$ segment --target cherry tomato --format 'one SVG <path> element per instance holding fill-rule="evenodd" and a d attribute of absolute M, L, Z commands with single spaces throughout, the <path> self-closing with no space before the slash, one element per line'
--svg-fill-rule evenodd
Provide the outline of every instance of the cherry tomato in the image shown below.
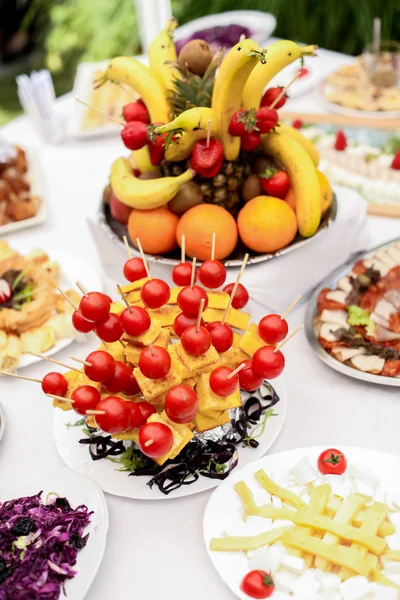
<path fill-rule="evenodd" d="M 112 343 L 118 341 L 121 337 L 123 333 L 123 329 L 121 324 L 119 315 L 112 313 L 110 313 L 107 319 L 103 321 L 96 323 L 95 331 L 99 338 L 103 341 L 107 343 Z"/>
<path fill-rule="evenodd" d="M 211 336 L 211 340 L 212 344 L 219 354 L 227 351 L 231 347 L 233 343 L 234 337 L 232 329 L 227 323 L 216 322 L 212 322 L 208 324 L 207 323 L 206 328 L 209 332 Z"/>
<path fill-rule="evenodd" d="M 260 570 L 253 570 L 244 577 L 241 584 L 241 590 L 251 598 L 260 599 L 268 598 L 273 594 L 275 587 L 272 577 L 266 571 Z"/>
<path fill-rule="evenodd" d="M 299 78 L 303 77 L 309 74 L 309 70 L 307 68 L 303 67 L 299 69 L 298 74 Z"/>
<path fill-rule="evenodd" d="M 239 376 L 239 384 L 241 389 L 245 391 L 252 392 L 258 389 L 262 385 L 264 378 L 255 374 L 252 367 L 252 360 L 247 360 L 242 362 L 246 365 L 238 374 Z"/>
<path fill-rule="evenodd" d="M 285 364 L 284 356 L 280 350 L 275 351 L 275 349 L 271 346 L 263 346 L 256 351 L 253 357 L 253 370 L 255 374 L 261 376 L 265 379 L 272 379 L 278 377 L 283 371 Z"/>
<path fill-rule="evenodd" d="M 323 474 L 331 474 L 342 475 L 346 471 L 347 465 L 347 460 L 344 454 L 338 450 L 330 448 L 322 452 L 318 459 L 318 467 L 319 471 Z"/>
<path fill-rule="evenodd" d="M 145 377 L 152 379 L 160 379 L 166 376 L 170 369 L 171 365 L 171 358 L 167 350 L 158 346 L 154 346 L 151 348 L 145 348 L 140 354 L 138 366 Z"/>
<path fill-rule="evenodd" d="M 123 329 L 127 335 L 135 337 L 140 335 L 149 329 L 151 325 L 151 319 L 149 314 L 144 308 L 136 306 L 132 306 L 130 310 L 127 308 L 121 313 L 120 318 L 120 322 Z"/>
<path fill-rule="evenodd" d="M 182 262 L 175 266 L 172 272 L 172 278 L 174 283 L 178 286 L 189 286 L 191 282 L 192 268 L 192 264 L 187 262 Z M 197 279 L 197 271 L 196 269 L 195 278 L 195 282 Z"/>
<path fill-rule="evenodd" d="M 129 426 L 131 429 L 140 427 L 143 423 L 143 419 L 141 410 L 140 409 L 135 402 L 129 402 L 127 403 L 131 411 L 130 422 L 130 426 Z"/>
<path fill-rule="evenodd" d="M 198 406 L 198 398 L 196 393 L 192 388 L 183 384 L 175 386 L 168 391 L 165 397 L 165 411 L 168 417 L 173 421 L 177 423 L 187 423 L 191 421 L 196 414 Z"/>
<path fill-rule="evenodd" d="M 75 310 L 72 315 L 72 324 L 76 331 L 83 333 L 88 333 L 94 330 L 95 326 L 95 323 L 84 318 L 82 314 L 79 311 Z"/>
<path fill-rule="evenodd" d="M 140 401 L 142 402 L 137 402 L 136 405 L 140 410 L 141 414 L 141 422 L 139 426 L 140 426 L 147 422 L 147 420 L 152 414 L 156 413 L 156 410 L 154 406 L 148 402 L 144 401 Z"/>
<path fill-rule="evenodd" d="M 140 388 L 133 373 L 133 371 L 131 371 L 129 381 L 123 391 L 124 394 L 128 396 L 132 396 L 136 395 L 140 393 Z"/>
<path fill-rule="evenodd" d="M 123 400 L 117 396 L 108 396 L 100 401 L 96 407 L 96 410 L 101 410 L 105 411 L 105 415 L 95 415 L 95 419 L 96 423 L 101 430 L 107 433 L 113 434 L 120 433 L 130 427 L 131 419 L 131 410 L 128 402 Z"/>
<path fill-rule="evenodd" d="M 169 452 L 172 447 L 174 441 L 174 437 L 171 428 L 162 423 L 154 422 L 143 424 L 139 431 L 138 444 L 142 452 L 146 455 L 152 458 L 157 458 L 163 456 Z"/>
<path fill-rule="evenodd" d="M 83 296 L 80 301 L 79 309 L 83 317 L 88 320 L 96 322 L 106 320 L 109 314 L 111 303 L 108 296 L 99 292 L 89 292 L 87 296 Z"/>
<path fill-rule="evenodd" d="M 226 269 L 222 263 L 218 260 L 207 260 L 200 266 L 199 271 L 199 279 L 202 284 L 207 288 L 211 289 L 215 289 L 221 287 L 224 283 L 226 279 L 227 274 Z"/>
<path fill-rule="evenodd" d="M 85 415 L 87 410 L 92 410 L 96 408 L 101 399 L 100 392 L 94 387 L 90 385 L 84 385 L 76 388 L 71 395 L 71 400 L 73 400 L 73 408 L 77 413 L 81 415 Z"/>
<path fill-rule="evenodd" d="M 192 317 L 188 316 L 183 313 L 179 313 L 175 319 L 173 327 L 175 332 L 178 337 L 181 337 L 184 331 L 189 327 L 195 325 L 197 321 L 197 317 Z M 200 323 L 204 328 L 205 323 L 202 318 Z"/>
<path fill-rule="evenodd" d="M 146 124 L 150 123 L 149 115 L 145 106 L 141 102 L 135 101 L 137 102 L 131 102 L 123 107 L 123 116 L 126 122 L 133 121 L 141 121 Z"/>
<path fill-rule="evenodd" d="M 114 375 L 115 369 L 115 360 L 108 352 L 99 350 L 91 353 L 87 356 L 86 361 L 92 366 L 84 365 L 84 372 L 89 379 L 96 382 L 103 382 L 109 380 Z"/>
<path fill-rule="evenodd" d="M 277 344 L 283 340 L 287 336 L 288 330 L 288 324 L 286 320 L 281 318 L 279 314 L 269 314 L 262 318 L 259 323 L 258 328 L 258 332 L 260 336 L 266 343 L 271 344 Z"/>
<path fill-rule="evenodd" d="M 130 378 L 132 370 L 128 365 L 120 361 L 115 361 L 115 371 L 113 376 L 108 380 L 103 383 L 109 392 L 114 393 L 119 393 L 124 391 L 130 382 Z"/>
<path fill-rule="evenodd" d="M 211 338 L 210 334 L 204 326 L 200 326 L 198 331 L 196 331 L 196 326 L 191 326 L 186 329 L 183 333 L 181 337 L 181 342 L 184 349 L 189 355 L 197 357 L 206 353 L 211 345 Z"/>
<path fill-rule="evenodd" d="M 60 396 L 64 397 L 67 392 L 68 388 L 68 383 L 65 377 L 61 373 L 55 372 L 51 372 L 46 374 L 41 383 L 42 389 L 45 394 Z"/>
<path fill-rule="evenodd" d="M 179 293 L 177 299 L 178 305 L 183 312 L 188 316 L 197 317 L 200 307 L 200 303 L 203 298 L 204 300 L 204 311 L 208 305 L 208 296 L 206 291 L 199 286 L 195 285 L 192 287 L 188 286 L 183 288 Z"/>
<path fill-rule="evenodd" d="M 129 282 L 133 282 L 143 278 L 147 278 L 147 274 L 142 258 L 137 257 L 135 258 L 131 258 L 127 260 L 124 266 L 123 271 L 124 276 Z"/>
<path fill-rule="evenodd" d="M 239 386 L 239 378 L 238 373 L 229 378 L 228 377 L 233 371 L 232 369 L 226 366 L 220 366 L 213 370 L 211 373 L 209 382 L 211 390 L 216 394 L 223 397 L 228 396 L 234 393 Z"/>
<path fill-rule="evenodd" d="M 240 309 L 244 307 L 248 303 L 249 299 L 249 294 L 247 290 L 243 285 L 239 283 L 232 303 L 232 307 L 236 309 Z M 223 288 L 223 292 L 224 291 L 230 295 L 231 295 L 235 283 L 230 283 Z"/>
<path fill-rule="evenodd" d="M 158 279 L 151 279 L 144 284 L 141 290 L 141 299 L 145 305 L 152 309 L 157 309 L 167 303 L 170 297 L 170 288 L 166 282 L 162 280 Z"/>

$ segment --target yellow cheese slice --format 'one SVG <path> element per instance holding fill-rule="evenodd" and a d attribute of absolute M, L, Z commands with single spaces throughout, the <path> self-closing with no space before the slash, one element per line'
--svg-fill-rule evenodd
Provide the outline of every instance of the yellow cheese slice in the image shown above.
<path fill-rule="evenodd" d="M 210 346 L 206 353 L 197 357 L 192 356 L 186 353 L 182 346 L 181 342 L 176 343 L 176 351 L 179 357 L 186 367 L 190 370 L 192 374 L 200 369 L 209 365 L 215 363 L 219 360 L 219 356 L 217 352 L 213 346 Z"/>
<path fill-rule="evenodd" d="M 252 357 L 257 350 L 263 346 L 267 345 L 263 339 L 259 336 L 258 331 L 258 325 L 253 323 L 249 325 L 249 326 L 245 333 L 244 333 L 240 342 L 240 348 Z"/>
<path fill-rule="evenodd" d="M 148 418 L 147 423 L 158 422 L 169 426 L 172 431 L 174 438 L 173 445 L 168 453 L 156 459 L 155 462 L 160 465 L 164 464 L 169 459 L 175 458 L 193 437 L 193 433 L 187 424 L 177 424 L 169 419 L 165 412 L 160 413 L 155 413 Z"/>
<path fill-rule="evenodd" d="M 137 290 L 141 290 L 141 289 L 145 283 L 150 279 L 146 277 L 133 282 L 121 287 L 124 294 L 128 294 L 133 291 Z M 117 293 L 119 294 L 119 292 L 117 289 Z"/>
<path fill-rule="evenodd" d="M 210 388 L 209 384 L 210 374 L 206 373 L 201 376 L 196 389 L 199 400 L 198 411 L 206 415 L 211 410 L 226 410 L 241 406 L 241 398 L 239 389 L 229 396 L 222 397 L 214 393 Z"/>
<path fill-rule="evenodd" d="M 130 343 L 131 345 L 142 346 L 142 347 L 146 346 L 150 343 L 154 343 L 155 339 L 160 335 L 161 330 L 161 326 L 159 322 L 153 319 L 151 322 L 150 328 L 142 334 L 137 336 L 129 336 L 125 335 L 124 339 Z"/>
<path fill-rule="evenodd" d="M 204 414 L 199 412 L 196 414 L 195 421 L 196 428 L 198 432 L 206 431 L 229 422 L 230 418 L 227 411 L 223 411 L 218 418 L 212 418 L 207 415 L 209 414 Z"/>
<path fill-rule="evenodd" d="M 228 316 L 226 322 L 233 327 L 244 331 L 246 330 L 251 317 L 250 314 L 242 312 L 236 309 L 232 308 L 229 311 Z M 224 313 L 223 310 L 208 308 L 203 312 L 203 318 L 207 324 L 214 321 L 221 321 Z"/>
<path fill-rule="evenodd" d="M 180 384 L 182 380 L 178 373 L 172 368 L 170 370 L 164 378 L 160 379 L 149 379 L 143 375 L 139 368 L 135 368 L 133 372 L 137 382 L 146 400 L 150 402 L 176 385 Z"/>
<path fill-rule="evenodd" d="M 220 354 L 220 366 L 227 366 L 233 368 L 237 366 L 242 362 L 250 358 L 248 354 L 239 348 L 232 347 L 227 351 Z"/>
<path fill-rule="evenodd" d="M 119 361 L 124 362 L 124 349 L 122 345 L 118 342 L 112 343 L 108 343 L 102 342 L 99 347 L 98 349 L 104 351 L 105 351 L 112 355 L 115 360 Z"/>

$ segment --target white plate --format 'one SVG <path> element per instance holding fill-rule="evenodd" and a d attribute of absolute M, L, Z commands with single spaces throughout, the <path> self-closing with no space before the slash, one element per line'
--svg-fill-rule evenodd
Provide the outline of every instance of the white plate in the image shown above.
<path fill-rule="evenodd" d="M 56 250 L 46 248 L 45 251 L 48 255 L 51 261 L 60 263 L 60 276 L 59 285 L 63 290 L 67 289 L 74 288 L 77 280 L 83 281 L 88 290 L 102 291 L 103 287 L 102 281 L 99 276 L 87 262 L 78 257 L 68 253 Z M 47 356 L 51 356 L 73 343 L 74 338 L 65 338 L 57 341 L 55 345 L 43 354 Z M 21 356 L 19 363 L 18 368 L 26 367 L 41 360 L 41 359 L 27 354 Z M 30 246 L 19 244 L 15 249 L 22 254 L 27 254 L 35 249 Z"/>
<path fill-rule="evenodd" d="M 320 99 L 326 109 L 332 112 L 340 114 L 351 117 L 359 117 L 368 119 L 372 118 L 385 119 L 396 119 L 400 117 L 400 110 L 394 111 L 369 111 L 353 109 L 331 102 L 325 98 L 324 89 L 326 85 L 330 85 L 326 81 L 322 81 L 319 87 L 320 95 Z"/>
<path fill-rule="evenodd" d="M 115 495 L 135 499 L 162 500 L 187 496 L 211 489 L 220 484 L 219 480 L 209 479 L 201 476 L 193 485 L 183 486 L 168 496 L 161 493 L 155 485 L 152 490 L 146 485 L 151 477 L 129 477 L 127 473 L 118 471 L 121 466 L 106 459 L 93 461 L 89 455 L 88 446 L 79 444 L 79 439 L 85 437 L 81 427 L 66 427 L 66 423 L 76 423 L 81 417 L 72 411 L 66 412 L 56 409 L 54 415 L 54 423 L 53 432 L 58 452 L 65 463 L 70 468 L 89 475 L 94 478 L 105 492 Z M 272 381 L 272 384 L 281 400 L 274 406 L 274 411 L 279 416 L 269 417 L 263 435 L 258 439 L 260 443 L 258 448 L 243 448 L 238 443 L 239 465 L 245 465 L 265 454 L 275 441 L 283 425 L 286 412 L 286 390 L 282 378 Z"/>
<path fill-rule="evenodd" d="M 0 441 L 1 441 L 4 434 L 6 420 L 5 422 L 5 415 L 2 407 L 0 404 Z"/>
<path fill-rule="evenodd" d="M 298 79 L 291 85 L 288 91 L 288 97 L 293 98 L 298 97 L 307 93 L 317 87 L 322 75 L 316 70 L 310 67 L 306 56 L 304 64 L 304 67 L 308 69 L 309 73 Z M 283 87 L 288 84 L 297 73 L 301 67 L 300 66 L 300 60 L 295 62 L 297 63 L 289 65 L 283 69 L 269 82 L 268 87 L 279 86 Z M 310 61 L 314 60 L 311 57 Z"/>
<path fill-rule="evenodd" d="M 316 465 L 319 454 L 328 447 L 333 446 L 302 448 L 267 456 L 233 472 L 230 477 L 219 486 L 210 497 L 205 510 L 203 522 L 203 534 L 207 552 L 217 572 L 236 597 L 242 600 L 249 600 L 249 597 L 240 590 L 240 584 L 243 578 L 248 571 L 248 560 L 245 552 L 214 552 L 210 550 L 210 540 L 214 537 L 221 537 L 222 531 L 236 523 L 243 522 L 243 504 L 234 488 L 234 484 L 243 479 L 253 490 L 257 484 L 253 474 L 260 469 L 264 469 L 267 473 L 292 467 L 304 456 L 308 456 L 312 464 Z M 382 483 L 388 488 L 392 488 L 398 483 L 393 480 L 394 474 L 400 472 L 400 459 L 393 455 L 366 449 L 339 446 L 346 456 L 349 464 L 358 463 L 379 474 Z"/>
<path fill-rule="evenodd" d="M 104 495 L 100 488 L 91 478 L 62 467 L 52 471 L 44 471 L 32 473 L 26 472 L 22 481 L 15 481 L 5 480 L 0 483 L 1 494 L 0 499 L 2 501 L 20 497 L 33 495 L 43 490 L 42 499 L 45 500 L 48 492 L 57 492 L 61 497 L 66 497 L 74 508 L 81 504 L 85 504 L 90 511 L 94 511 L 89 524 L 84 533 L 90 533 L 86 546 L 78 552 L 76 567 L 77 573 L 73 579 L 65 581 L 66 595 L 61 591 L 61 597 L 70 600 L 83 600 L 99 569 L 105 549 L 109 522 L 108 510 Z"/>
<path fill-rule="evenodd" d="M 28 219 L 13 222 L 6 225 L 0 226 L 0 236 L 19 230 L 31 227 L 32 226 L 37 225 L 45 221 L 47 216 L 45 201 L 45 191 L 43 174 L 38 157 L 38 152 L 32 148 L 28 149 L 24 148 L 26 155 L 28 167 L 27 176 L 28 181 L 30 182 L 32 195 L 40 196 L 41 200 L 41 204 L 38 213 L 34 216 Z"/>

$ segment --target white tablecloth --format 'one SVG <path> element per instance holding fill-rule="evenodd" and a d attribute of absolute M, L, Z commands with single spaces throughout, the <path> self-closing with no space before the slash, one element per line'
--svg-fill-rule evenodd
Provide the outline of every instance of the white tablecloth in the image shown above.
<path fill-rule="evenodd" d="M 86 600 L 95 600 L 139 598 L 145 600 L 159 598 L 179 600 L 232 599 L 232 595 L 213 570 L 204 548 L 202 537 L 202 516 L 210 493 L 202 493 L 188 498 L 158 502 L 133 501 L 107 495 L 110 514 L 110 530 L 103 564 Z M 277 452 L 307 445 L 352 445 L 370 447 L 400 455 L 400 437 L 397 432 L 400 421 L 400 390 L 368 385 L 343 376 L 323 365 L 308 346 L 304 336 L 300 334 L 286 347 L 287 366 L 285 376 L 289 399 L 286 424 L 271 452 Z M 50 250 L 55 247 L 84 257 L 92 266 L 101 271 L 101 265 L 85 219 L 94 214 L 113 159 L 122 151 L 119 139 L 109 138 L 79 142 L 65 141 L 56 148 L 42 143 L 25 118 L 20 118 L 1 129 L 0 133 L 11 141 L 36 147 L 43 168 L 46 187 L 45 198 L 49 212 L 47 221 L 41 226 L 7 236 L 9 241 L 17 246 L 21 242 Z M 0 400 L 6 415 L 6 431 L 0 447 L 0 478 L 22 479 L 26 471 L 37 471 L 40 487 L 40 471 L 62 464 L 56 450 L 52 435 L 53 408 L 35 384 L 3 378 L 0 383 Z M 370 218 L 372 241 L 377 244 L 400 235 L 400 220 Z M 312 61 L 312 66 L 326 72 L 348 62 L 350 58 L 320 50 L 321 59 Z M 288 102 L 287 110 L 323 111 L 315 92 Z M 24 370 L 27 375 L 40 378 L 49 370 L 47 363 L 41 363 Z M 304 309 L 302 305 L 289 317 L 292 329 L 303 321 Z M 84 356 L 94 345 L 92 341 L 73 351 Z M 69 98 L 61 102 L 61 108 L 67 112 L 73 100 Z M 72 352 L 67 348 L 58 357 L 65 360 Z M 121 279 L 122 272 L 117 272 L 114 280 Z M 331 267 L 327 258 L 327 273 Z"/>

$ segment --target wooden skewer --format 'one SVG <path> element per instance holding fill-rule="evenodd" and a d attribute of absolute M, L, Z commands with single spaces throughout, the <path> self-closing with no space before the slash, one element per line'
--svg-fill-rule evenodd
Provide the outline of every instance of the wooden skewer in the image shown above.
<path fill-rule="evenodd" d="M 204 309 L 205 300 L 203 297 L 200 302 L 199 310 L 196 323 L 196 332 L 198 332 L 200 327 L 202 314 Z"/>
<path fill-rule="evenodd" d="M 121 339 L 119 340 L 118 341 L 125 350 L 126 345 Z"/>
<path fill-rule="evenodd" d="M 273 350 L 274 353 L 281 349 L 288 341 L 302 329 L 304 328 L 304 325 L 302 324 L 297 328 L 286 338 Z"/>
<path fill-rule="evenodd" d="M 241 363 L 238 367 L 227 376 L 227 379 L 231 379 L 232 378 L 244 368 L 245 368 L 246 365 L 243 363 Z"/>
<path fill-rule="evenodd" d="M 151 354 L 154 355 L 154 351 L 153 346 L 151 342 L 148 343 L 148 347 L 149 349 Z"/>
<path fill-rule="evenodd" d="M 290 312 L 298 302 L 301 298 L 302 296 L 299 294 L 289 306 L 286 310 L 281 316 L 281 320 L 285 319 Z"/>
<path fill-rule="evenodd" d="M 26 351 L 23 353 L 28 354 L 34 356 L 47 361 L 55 364 L 68 369 L 71 370 L 79 372 L 77 373 L 82 373 L 82 371 L 72 366 L 65 363 L 46 356 L 45 355 L 29 351 Z"/>
<path fill-rule="evenodd" d="M 127 251 L 128 259 L 130 259 L 132 258 L 132 254 L 131 249 L 128 242 L 127 237 L 128 236 L 123 236 L 123 240 Z"/>
<path fill-rule="evenodd" d="M 103 116 L 104 117 L 109 120 L 117 123 L 123 127 L 125 127 L 125 122 L 119 120 L 96 108 L 92 106 L 84 101 L 78 98 L 75 98 L 76 101 L 81 104 L 85 106 L 91 110 L 96 112 Z"/>
<path fill-rule="evenodd" d="M 67 295 L 66 293 L 61 290 L 62 289 L 58 287 L 56 288 L 58 291 L 70 305 L 75 311 L 78 311 L 78 306 L 77 308 Z"/>
<path fill-rule="evenodd" d="M 372 216 L 377 216 L 389 218 L 400 218 L 400 205 L 386 205 L 382 204 L 368 203 L 367 213 Z M 399 121 L 399 128 L 400 126 L 400 119 Z"/>
<path fill-rule="evenodd" d="M 194 257 L 193 260 L 192 265 L 191 280 L 190 287 L 192 288 L 194 287 L 196 272 L 196 257 Z"/>
<path fill-rule="evenodd" d="M 151 279 L 151 277 L 149 267 L 145 257 L 144 251 L 139 238 L 136 239 L 137 245 L 137 246 L 141 255 L 141 257 L 143 261 L 146 272 L 148 278 Z"/>
<path fill-rule="evenodd" d="M 154 440 L 152 439 L 148 439 L 150 440 L 147 440 L 144 444 L 145 447 L 147 447 L 153 444 L 154 442 Z"/>
<path fill-rule="evenodd" d="M 207 129 L 206 147 L 207 148 L 208 148 L 210 143 L 211 131 L 211 119 L 208 120 Z"/>
<path fill-rule="evenodd" d="M 242 33 L 240 36 L 239 41 L 244 41 L 242 40 L 246 39 L 246 34 Z"/>
<path fill-rule="evenodd" d="M 105 415 L 106 413 L 106 411 L 102 410 L 94 410 L 90 409 L 85 412 L 86 415 Z"/>
<path fill-rule="evenodd" d="M 215 231 L 212 235 L 211 255 L 211 260 L 215 260 L 215 255 L 216 239 L 216 235 Z"/>
<path fill-rule="evenodd" d="M 181 238 L 181 262 L 184 263 L 185 261 L 185 235 L 182 235 Z"/>
<path fill-rule="evenodd" d="M 242 263 L 242 265 L 237 277 L 231 293 L 231 295 L 229 299 L 228 304 L 225 310 L 222 318 L 221 323 L 224 324 L 227 318 L 235 295 L 239 284 L 246 266 L 249 258 L 249 254 L 247 253 L 246 253 Z"/>
<path fill-rule="evenodd" d="M 273 109 L 279 102 L 289 88 L 300 76 L 300 72 L 298 72 L 288 84 L 283 88 L 281 92 L 271 104 L 268 109 Z"/>
<path fill-rule="evenodd" d="M 117 288 L 120 295 L 122 299 L 129 311 L 130 312 L 132 313 L 132 309 L 127 298 L 120 285 L 118 284 L 117 283 Z"/>
<path fill-rule="evenodd" d="M 80 281 L 76 281 L 76 285 L 78 288 L 87 299 L 88 296 L 88 292 L 87 290 Z"/>
<path fill-rule="evenodd" d="M 0 375 L 3 375 L 17 378 L 38 383 L 42 383 L 42 381 L 40 379 L 24 376 L 19 375 L 14 373 L 10 373 L 5 371 L 0 371 Z"/>
<path fill-rule="evenodd" d="M 81 359 L 77 357 L 71 356 L 70 359 L 80 363 L 86 366 L 92 367 L 92 364 L 85 360 Z"/>
<path fill-rule="evenodd" d="M 73 399 L 67 398 L 60 396 L 52 394 L 46 394 L 46 396 L 50 398 L 55 399 L 62 401 L 74 403 L 75 402 Z"/>

